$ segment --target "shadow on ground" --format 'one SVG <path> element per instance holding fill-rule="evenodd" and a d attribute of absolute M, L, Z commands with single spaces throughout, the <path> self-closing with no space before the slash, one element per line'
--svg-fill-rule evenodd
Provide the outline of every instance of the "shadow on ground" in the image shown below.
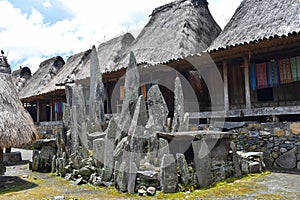
<path fill-rule="evenodd" d="M 0 176 L 0 195 L 3 194 L 5 194 L 11 192 L 17 192 L 19 191 L 31 189 L 37 187 L 38 185 L 34 183 L 24 180 L 19 177 L 15 176 Z"/>

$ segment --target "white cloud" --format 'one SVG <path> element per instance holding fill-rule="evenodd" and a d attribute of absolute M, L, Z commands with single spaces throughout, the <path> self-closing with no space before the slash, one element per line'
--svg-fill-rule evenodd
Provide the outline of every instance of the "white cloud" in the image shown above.
<path fill-rule="evenodd" d="M 46 8 L 48 8 L 52 7 L 52 4 L 48 1 L 47 1 L 43 3 L 43 6 Z"/>
<path fill-rule="evenodd" d="M 0 48 L 10 52 L 9 57 L 10 62 L 17 63 L 20 65 L 32 67 L 33 71 L 38 68 L 39 63 L 45 59 L 52 56 L 69 54 L 68 52 L 78 53 L 98 44 L 104 40 L 120 34 L 124 32 L 140 29 L 149 21 L 148 17 L 154 8 L 172 1 L 168 0 L 153 0 L 149 1 L 133 0 L 124 0 L 120 1 L 112 0 L 83 0 L 74 2 L 73 0 L 59 0 L 65 8 L 76 15 L 71 19 L 67 19 L 51 24 L 52 25 L 43 23 L 43 15 L 35 9 L 28 15 L 21 13 L 20 9 L 15 8 L 8 0 L 0 0 L 0 10 L 1 16 L 6 16 L 0 18 L 0 38 L 1 44 Z M 234 11 L 240 0 L 216 0 L 209 1 L 212 14 L 218 23 L 222 22 L 223 14 L 229 19 Z M 50 1 L 45 1 L 43 5 L 46 7 L 51 5 Z M 229 10 L 229 17 L 226 10 Z M 17 68 L 20 66 L 11 66 Z"/>

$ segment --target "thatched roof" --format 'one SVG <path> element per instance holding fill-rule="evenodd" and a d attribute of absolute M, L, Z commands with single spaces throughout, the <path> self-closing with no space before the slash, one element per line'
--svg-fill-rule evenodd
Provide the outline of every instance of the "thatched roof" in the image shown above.
<path fill-rule="evenodd" d="M 58 73 L 47 85 L 39 94 L 46 94 L 60 89 L 64 89 L 64 84 L 67 80 L 67 82 L 86 79 L 90 77 L 90 57 L 91 49 L 71 56 L 63 67 Z M 129 47 L 135 38 L 129 33 L 121 35 L 99 45 L 97 49 L 98 57 L 100 65 L 101 71 L 103 73 L 110 72 L 118 63 L 123 56 L 125 52 Z"/>
<path fill-rule="evenodd" d="M 107 73 L 113 71 L 116 66 L 117 66 L 124 54 L 130 47 L 134 40 L 134 38 L 131 33 L 126 33 L 126 34 L 116 37 L 108 41 L 103 43 L 98 46 L 97 51 L 99 61 L 100 69 L 102 73 Z M 78 80 L 85 79 L 90 77 L 90 59 L 79 71 L 76 75 L 76 80 Z"/>
<path fill-rule="evenodd" d="M 255 43 L 262 40 L 267 40 L 272 38 L 289 36 L 291 34 L 300 34 L 300 0 L 244 0 L 237 9 L 234 15 L 221 33 L 208 49 L 208 51 L 227 49 L 236 46 L 245 45 L 251 43 Z"/>
<path fill-rule="evenodd" d="M 21 90 L 19 93 L 20 98 L 22 99 L 30 97 L 39 95 L 41 91 L 45 88 L 50 81 L 57 73 L 62 67 L 65 63 L 63 59 L 59 56 L 58 56 L 51 58 L 44 61 L 40 64 L 39 68 L 32 76 L 29 81 L 27 81 L 25 85 Z"/>
<path fill-rule="evenodd" d="M 30 68 L 26 67 L 20 67 L 19 69 L 12 72 L 12 77 L 13 83 L 15 86 L 17 90 L 18 93 L 25 85 L 25 84 L 31 77 L 32 76 Z"/>
<path fill-rule="evenodd" d="M 146 26 L 143 29 L 128 51 L 127 50 L 127 55 L 122 61 L 118 67 L 118 69 L 126 67 L 129 59 L 129 51 L 134 53 L 139 64 L 146 63 L 163 63 L 172 60 L 176 60 L 188 56 L 200 53 L 205 50 L 218 35 L 222 31 L 213 18 L 208 8 L 208 4 L 206 0 L 178 0 L 157 8 L 152 12 L 150 20 Z"/>
<path fill-rule="evenodd" d="M 89 59 L 91 50 L 86 50 L 86 51 L 70 56 L 65 64 L 59 72 L 53 78 L 43 89 L 40 93 L 40 94 L 44 94 L 49 93 L 55 91 L 59 89 L 64 89 L 63 85 L 66 81 L 71 82 L 71 81 L 75 81 L 75 76 L 81 68 Z"/>
<path fill-rule="evenodd" d="M 32 119 L 28 113 L 24 108 L 20 100 L 13 84 L 11 75 L 4 73 L 0 73 L 0 148 L 11 147 L 20 147 L 25 144 L 28 143 L 37 138 L 37 131 L 32 120 Z"/>

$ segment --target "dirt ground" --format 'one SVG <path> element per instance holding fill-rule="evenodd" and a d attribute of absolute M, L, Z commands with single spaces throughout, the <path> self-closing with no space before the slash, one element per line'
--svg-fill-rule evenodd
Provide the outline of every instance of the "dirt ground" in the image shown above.
<path fill-rule="evenodd" d="M 79 186 L 72 183 L 61 178 L 57 177 L 53 174 L 46 174 L 31 172 L 28 168 L 28 164 L 20 164 L 22 165 L 8 166 L 5 176 L 0 177 L 0 199 L 19 199 L 23 200 L 32 199 L 58 199 L 64 197 L 64 199 L 149 199 L 135 195 L 119 194 L 114 188 L 96 187 L 98 188 L 88 185 L 83 185 Z M 167 195 L 157 192 L 156 196 L 151 198 L 152 199 L 300 199 L 300 175 L 293 173 L 277 173 L 269 172 L 264 174 L 254 174 L 237 180 L 219 183 L 214 187 L 207 189 L 190 192 L 184 192 Z M 23 160 L 30 159 L 31 152 L 22 152 Z"/>

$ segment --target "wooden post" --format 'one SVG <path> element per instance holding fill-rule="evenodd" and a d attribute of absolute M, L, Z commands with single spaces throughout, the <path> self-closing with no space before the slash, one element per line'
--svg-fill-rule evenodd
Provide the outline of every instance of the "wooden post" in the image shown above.
<path fill-rule="evenodd" d="M 3 150 L 0 146 L 0 176 L 3 175 L 4 175 L 4 161 L 3 156 L 4 158 L 3 154 Z"/>
<path fill-rule="evenodd" d="M 228 86 L 228 71 L 227 62 L 225 61 L 223 61 L 223 76 L 224 92 L 224 107 L 225 111 L 228 111 L 229 109 L 229 101 Z"/>
<path fill-rule="evenodd" d="M 51 98 L 50 103 L 50 121 L 53 121 L 53 101 Z"/>
<path fill-rule="evenodd" d="M 55 112 L 55 121 L 58 121 L 58 114 L 59 113 Z M 55 103 L 57 103 L 57 98 L 55 98 Z"/>
<path fill-rule="evenodd" d="M 249 72 L 249 58 L 246 56 L 244 56 L 244 70 L 245 86 L 245 93 L 246 107 L 247 109 L 251 109 L 251 104 L 250 89 Z"/>
<path fill-rule="evenodd" d="M 37 114 L 36 112 L 37 116 L 37 122 L 40 122 L 40 103 L 41 102 L 37 101 L 37 112 L 36 110 Z"/>

